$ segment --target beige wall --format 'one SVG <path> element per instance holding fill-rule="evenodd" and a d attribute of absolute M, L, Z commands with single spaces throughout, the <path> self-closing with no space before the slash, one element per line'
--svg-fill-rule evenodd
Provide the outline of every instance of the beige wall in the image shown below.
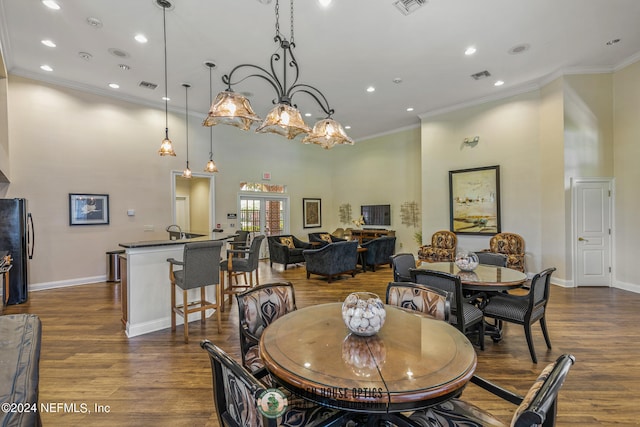
<path fill-rule="evenodd" d="M 0 183 L 7 182 L 10 174 L 9 167 L 9 154 L 8 131 L 8 110 L 7 106 L 8 98 L 8 86 L 7 75 L 1 51 L 0 49 Z"/>
<path fill-rule="evenodd" d="M 419 207 L 421 202 L 420 189 L 420 128 L 414 128 L 359 142 L 354 146 L 346 147 L 337 147 L 332 150 L 332 175 L 333 201 L 326 229 L 330 231 L 338 227 L 353 227 L 353 224 L 343 224 L 339 222 L 339 205 L 350 203 L 354 219 L 360 218 L 360 205 L 371 204 L 391 204 L 391 226 L 386 228 L 396 230 L 396 251 L 417 253 L 418 244 L 414 239 L 414 234 L 421 230 L 402 223 L 400 212 L 403 203 L 416 202 Z"/>
<path fill-rule="evenodd" d="M 500 165 L 501 211 L 502 231 L 519 233 L 526 241 L 526 266 L 529 271 L 535 271 L 541 267 L 539 230 L 541 226 L 540 191 L 541 180 L 539 136 L 539 93 L 535 91 L 492 102 L 439 115 L 422 117 L 422 203 L 424 215 L 423 232 L 426 242 L 434 232 L 441 229 L 449 229 L 449 171 L 453 170 Z M 490 236 L 459 235 L 458 247 L 470 250 L 488 249 Z M 479 136 L 480 140 L 476 147 L 463 144 L 464 138 Z"/>
<path fill-rule="evenodd" d="M 640 200 L 638 188 L 640 181 L 640 168 L 638 164 L 640 157 L 640 61 L 614 73 L 613 83 L 614 113 L 614 169 L 616 196 L 614 233 L 615 237 L 615 254 L 614 277 L 619 287 L 640 289 L 640 271 L 637 260 L 638 245 L 640 241 L 640 226 L 638 220 L 638 212 L 640 212 Z"/>
<path fill-rule="evenodd" d="M 103 278 L 106 271 L 105 251 L 119 248 L 117 243 L 167 238 L 165 227 L 172 223 L 171 173 L 185 168 L 184 114 L 179 112 L 169 116 L 169 133 L 179 156 L 170 158 L 158 156 L 157 151 L 164 134 L 164 111 L 144 107 L 113 99 L 9 75 L 9 136 L 11 144 L 10 160 L 12 176 L 11 185 L 0 186 L 0 197 L 26 197 L 35 222 L 36 242 L 34 259 L 30 263 L 30 281 L 34 288 L 86 282 Z M 230 127 L 217 126 L 214 130 L 214 157 L 220 169 L 215 178 L 215 222 L 226 224 L 226 213 L 237 211 L 239 183 L 244 180 L 261 181 L 263 170 L 272 172 L 272 183 L 287 185 L 291 206 L 291 232 L 305 236 L 301 221 L 302 197 L 319 197 L 323 199 L 323 215 L 332 213 L 331 190 L 332 153 L 315 146 L 309 146 L 275 136 L 255 134 Z M 104 193 L 110 195 L 110 224 L 97 226 L 68 226 L 68 196 L 69 192 Z M 189 120 L 190 164 L 193 171 L 204 169 L 209 154 L 209 130 L 200 126 L 200 120 Z M 127 217 L 127 209 L 135 209 L 135 216 Z M 154 232 L 144 231 L 146 225 L 154 226 Z"/>

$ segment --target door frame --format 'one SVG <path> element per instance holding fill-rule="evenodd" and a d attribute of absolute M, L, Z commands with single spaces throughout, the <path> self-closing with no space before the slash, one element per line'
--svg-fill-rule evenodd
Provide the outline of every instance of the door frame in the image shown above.
<path fill-rule="evenodd" d="M 212 230 L 216 223 L 215 220 L 215 177 L 213 174 L 201 172 L 192 172 L 192 177 L 209 179 L 209 230 Z M 176 219 L 176 207 L 175 203 L 176 197 L 176 178 L 183 175 L 183 171 L 173 170 L 170 175 L 171 201 L 171 223 L 175 223 Z"/>
<path fill-rule="evenodd" d="M 572 256 L 572 267 L 573 287 L 579 287 L 578 278 L 578 262 L 577 258 L 578 252 L 578 234 L 577 225 L 578 223 L 577 216 L 579 212 L 577 208 L 577 199 L 578 197 L 576 189 L 577 185 L 583 183 L 607 183 L 611 193 L 609 199 L 609 223 L 611 231 L 609 235 L 609 264 L 612 269 L 609 279 L 608 287 L 613 287 L 615 270 L 613 267 L 615 258 L 615 178 L 607 177 L 591 177 L 589 178 L 571 178 L 571 234 L 572 242 L 571 246 Z"/>
<path fill-rule="evenodd" d="M 241 198 L 260 199 L 280 199 L 285 200 L 285 205 L 284 210 L 285 218 L 283 234 L 290 234 L 290 197 L 284 193 L 271 193 L 249 192 L 239 192 L 237 198 L 237 212 L 239 213 L 241 209 Z M 261 230 L 259 234 L 265 234 L 265 230 Z"/>

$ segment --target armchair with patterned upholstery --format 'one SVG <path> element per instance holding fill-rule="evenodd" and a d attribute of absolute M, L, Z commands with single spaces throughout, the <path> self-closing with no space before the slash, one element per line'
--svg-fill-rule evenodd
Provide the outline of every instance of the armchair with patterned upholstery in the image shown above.
<path fill-rule="evenodd" d="M 277 236 L 271 236 L 267 237 L 270 259 L 270 266 L 273 267 L 273 263 L 279 263 L 284 265 L 284 269 L 286 270 L 288 264 L 300 263 L 305 261 L 302 251 L 306 249 L 311 249 L 312 245 L 299 239 L 292 235 L 279 235 Z"/>
<path fill-rule="evenodd" d="M 309 241 L 311 243 L 316 242 L 322 244 L 319 246 L 325 246 L 326 244 L 333 243 L 341 241 L 346 241 L 346 239 L 338 237 L 332 234 L 325 232 L 315 232 L 311 233 L 308 233 Z"/>
<path fill-rule="evenodd" d="M 422 246 L 419 250 L 418 253 L 420 259 L 431 262 L 451 262 L 455 260 L 457 244 L 457 236 L 453 232 L 446 230 L 441 230 L 434 233 L 431 240 L 431 245 Z"/>
<path fill-rule="evenodd" d="M 523 272 L 525 272 L 524 260 L 525 254 L 525 244 L 524 240 L 520 235 L 513 233 L 499 233 L 490 238 L 490 252 L 503 254 L 507 256 L 507 267 L 513 269 Z"/>

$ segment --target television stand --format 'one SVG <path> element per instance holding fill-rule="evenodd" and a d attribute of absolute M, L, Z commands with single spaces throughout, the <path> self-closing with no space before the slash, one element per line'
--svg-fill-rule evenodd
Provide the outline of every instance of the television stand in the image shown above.
<path fill-rule="evenodd" d="M 379 237 L 386 236 L 390 237 L 395 236 L 395 230 L 380 229 L 370 228 L 366 228 L 362 229 L 353 229 L 351 232 L 352 240 L 358 240 L 359 244 L 372 240 Z"/>

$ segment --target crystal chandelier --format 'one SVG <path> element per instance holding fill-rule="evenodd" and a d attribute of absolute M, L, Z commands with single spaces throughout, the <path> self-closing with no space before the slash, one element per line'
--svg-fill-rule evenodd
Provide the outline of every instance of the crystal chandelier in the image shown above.
<path fill-rule="evenodd" d="M 277 98 L 273 101 L 275 105 L 255 131 L 261 133 L 274 133 L 292 139 L 301 134 L 306 134 L 302 141 L 307 144 L 312 143 L 328 149 L 338 144 L 353 145 L 354 141 L 347 136 L 343 126 L 332 118 L 334 111 L 321 91 L 310 85 L 298 83 L 299 66 L 293 53 L 295 47 L 294 38 L 293 0 L 290 0 L 290 41 L 280 33 L 279 22 L 279 0 L 276 0 L 275 7 L 276 22 L 274 39 L 279 45 L 279 50 L 270 57 L 270 70 L 253 64 L 241 64 L 232 69 L 230 73 L 223 76 L 221 81 L 228 86 L 226 90 L 219 93 L 211 105 L 209 113 L 203 122 L 203 126 L 213 126 L 219 124 L 226 124 L 248 130 L 254 122 L 263 120 L 256 115 L 246 97 L 233 91 L 232 87 L 250 77 L 259 77 L 266 81 L 275 89 Z M 326 115 L 326 118 L 316 123 L 312 129 L 306 125 L 296 105 L 292 103 L 292 97 L 301 92 L 314 99 Z M 282 74 L 276 74 L 276 64 L 282 60 Z M 287 78 L 288 69 L 293 73 L 293 80 Z"/>

